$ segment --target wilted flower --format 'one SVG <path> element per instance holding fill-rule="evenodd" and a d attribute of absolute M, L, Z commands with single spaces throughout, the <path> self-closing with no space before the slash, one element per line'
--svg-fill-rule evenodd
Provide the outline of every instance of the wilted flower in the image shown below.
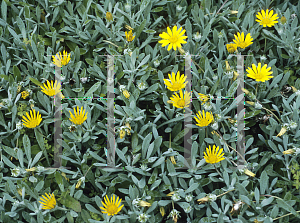
<path fill-rule="evenodd" d="M 206 103 L 205 105 L 204 103 L 204 109 L 207 110 L 211 110 L 212 109 L 212 105 L 210 103 Z"/>
<path fill-rule="evenodd" d="M 132 31 L 131 29 L 127 34 L 127 31 L 125 31 L 126 40 L 129 42 L 132 42 L 134 40 L 135 36 L 133 36 Z"/>
<path fill-rule="evenodd" d="M 77 190 L 85 180 L 85 177 L 81 177 L 78 181 L 75 187 Z"/>
<path fill-rule="evenodd" d="M 164 207 L 160 207 L 160 212 L 162 216 L 162 218 L 165 214 L 165 212 Z"/>
<path fill-rule="evenodd" d="M 128 135 L 131 135 L 131 131 L 130 133 L 131 127 L 129 123 L 127 123 L 124 125 L 128 128 L 126 130 Z"/>
<path fill-rule="evenodd" d="M 276 137 L 281 136 L 286 133 L 286 132 L 288 129 L 288 125 L 289 124 L 285 123 Z"/>
<path fill-rule="evenodd" d="M 230 44 L 226 44 L 227 51 L 230 53 L 234 53 L 237 49 L 237 44 L 233 43 L 228 43 Z"/>
<path fill-rule="evenodd" d="M 137 198 L 132 201 L 132 205 L 136 206 L 134 207 L 139 207 L 139 205 L 141 198 Z"/>
<path fill-rule="evenodd" d="M 206 195 L 206 197 L 201 198 L 197 200 L 199 203 L 200 204 L 204 203 L 209 201 L 209 199 Z"/>
<path fill-rule="evenodd" d="M 244 169 L 244 173 L 249 176 L 253 177 L 256 175 L 254 173 L 247 169 Z"/>
<path fill-rule="evenodd" d="M 139 205 L 139 206 L 144 207 L 149 207 L 152 205 L 150 203 L 142 200 L 140 200 Z"/>
<path fill-rule="evenodd" d="M 263 56 L 260 56 L 260 60 L 265 60 L 268 59 L 264 56 L 266 55 L 261 55 Z"/>
<path fill-rule="evenodd" d="M 229 79 L 233 78 L 233 71 L 229 71 L 225 72 L 225 74 Z"/>
<path fill-rule="evenodd" d="M 119 87 L 120 91 L 122 91 L 126 89 L 126 86 L 124 85 L 120 85 Z"/>
<path fill-rule="evenodd" d="M 179 201 L 181 198 L 178 192 L 176 191 L 175 191 L 171 198 L 173 201 Z"/>
<path fill-rule="evenodd" d="M 170 156 L 170 161 L 171 159 L 172 164 L 176 164 L 176 160 L 175 160 L 174 156 Z"/>
<path fill-rule="evenodd" d="M 286 155 L 295 153 L 295 150 L 293 149 L 288 149 L 288 150 L 281 152 Z"/>
<path fill-rule="evenodd" d="M 229 71 L 231 70 L 231 68 L 228 61 L 225 61 L 226 65 L 226 70 Z"/>

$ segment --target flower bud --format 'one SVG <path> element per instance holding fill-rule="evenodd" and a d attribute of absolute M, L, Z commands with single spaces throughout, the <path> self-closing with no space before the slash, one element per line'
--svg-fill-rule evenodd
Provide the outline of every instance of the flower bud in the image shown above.
<path fill-rule="evenodd" d="M 278 135 L 275 137 L 281 136 L 287 131 L 287 127 L 283 126 L 280 131 Z"/>
<path fill-rule="evenodd" d="M 106 18 L 109 22 L 113 20 L 113 16 L 111 12 L 107 12 L 106 14 Z"/>
<path fill-rule="evenodd" d="M 228 61 L 225 61 L 226 65 L 226 69 L 227 71 L 231 70 L 230 66 Z"/>
<path fill-rule="evenodd" d="M 295 153 L 295 150 L 293 149 L 289 149 L 287 150 L 282 152 L 283 154 L 287 154 L 286 155 Z"/>
<path fill-rule="evenodd" d="M 160 212 L 162 216 L 162 218 L 165 214 L 165 212 L 164 207 L 160 207 Z"/>
<path fill-rule="evenodd" d="M 123 94 L 127 99 L 130 97 L 130 93 L 126 90 L 125 91 L 124 89 Z"/>
<path fill-rule="evenodd" d="M 179 52 L 183 55 L 187 54 L 186 53 L 182 48 L 183 47 L 178 47 Z"/>
<path fill-rule="evenodd" d="M 285 24 L 287 20 L 286 17 L 282 16 L 280 20 L 281 23 L 284 24 Z"/>
<path fill-rule="evenodd" d="M 245 168 L 244 173 L 249 176 L 253 177 L 256 175 L 254 173 L 247 169 L 246 170 Z"/>

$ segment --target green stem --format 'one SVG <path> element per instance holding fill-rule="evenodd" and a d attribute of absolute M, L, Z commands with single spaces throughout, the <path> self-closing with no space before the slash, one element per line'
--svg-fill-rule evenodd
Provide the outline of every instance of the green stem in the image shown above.
<path fill-rule="evenodd" d="M 265 39 L 265 43 L 264 54 L 266 51 L 266 37 Z"/>
<path fill-rule="evenodd" d="M 94 165 L 90 166 L 86 173 L 85 174 L 84 176 L 85 178 L 88 172 L 93 166 Z"/>
<path fill-rule="evenodd" d="M 223 177 L 216 167 L 214 163 L 214 166 L 216 170 L 221 177 Z"/>
<path fill-rule="evenodd" d="M 169 148 L 171 148 L 171 134 L 170 132 L 169 139 Z"/>

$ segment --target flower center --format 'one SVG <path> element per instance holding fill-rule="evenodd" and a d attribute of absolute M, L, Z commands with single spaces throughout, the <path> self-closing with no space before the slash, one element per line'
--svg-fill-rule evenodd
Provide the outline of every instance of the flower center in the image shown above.
<path fill-rule="evenodd" d="M 116 214 L 117 212 L 118 207 L 116 205 L 112 204 L 107 207 L 107 212 L 112 215 Z"/>
<path fill-rule="evenodd" d="M 177 82 L 173 83 L 173 89 L 177 90 L 176 91 L 181 89 L 182 84 Z"/>
<path fill-rule="evenodd" d="M 270 24 L 271 22 L 269 18 L 264 18 L 262 21 L 263 24 Z"/>
<path fill-rule="evenodd" d="M 180 99 L 178 102 L 178 106 L 183 107 L 184 107 L 185 103 L 185 100 L 184 99 Z"/>
<path fill-rule="evenodd" d="M 246 47 L 246 43 L 244 42 L 240 42 L 239 44 L 241 48 L 245 48 Z"/>
<path fill-rule="evenodd" d="M 176 43 L 178 40 L 177 36 L 173 36 L 169 38 L 169 41 L 172 43 Z"/>

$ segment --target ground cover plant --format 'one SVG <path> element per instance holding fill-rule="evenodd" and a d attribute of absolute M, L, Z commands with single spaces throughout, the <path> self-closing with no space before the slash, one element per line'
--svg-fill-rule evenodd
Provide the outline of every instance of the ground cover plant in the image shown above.
<path fill-rule="evenodd" d="M 1 222 L 28 222 L 33 223 L 52 222 L 106 222 L 126 223 L 141 222 L 190 222 L 194 223 L 221 222 L 299 222 L 300 214 L 299 174 L 300 132 L 299 118 L 300 96 L 299 64 L 300 52 L 300 33 L 299 29 L 300 5 L 299 1 L 261 0 L 140 0 L 117 1 L 113 0 L 94 1 L 90 0 L 65 1 L 61 0 L 1 0 L 0 15 L 0 217 Z M 109 128 L 111 106 L 114 118 L 114 155 L 111 154 Z M 244 121 L 244 153 L 240 153 L 238 139 L 241 130 L 238 124 L 242 116 Z M 191 123 L 185 126 L 186 112 L 191 108 Z M 238 64 L 238 55 L 246 55 L 243 60 L 243 67 Z M 244 104 L 244 114 L 236 112 L 240 103 Z M 186 128 L 190 128 L 193 134 L 186 140 Z M 186 157 L 186 141 L 192 148 Z M 113 84 L 113 104 L 109 93 Z M 243 100 L 238 94 L 239 89 L 243 91 Z M 63 150 L 57 154 L 57 143 Z M 189 79 L 187 70 L 192 71 Z"/>

